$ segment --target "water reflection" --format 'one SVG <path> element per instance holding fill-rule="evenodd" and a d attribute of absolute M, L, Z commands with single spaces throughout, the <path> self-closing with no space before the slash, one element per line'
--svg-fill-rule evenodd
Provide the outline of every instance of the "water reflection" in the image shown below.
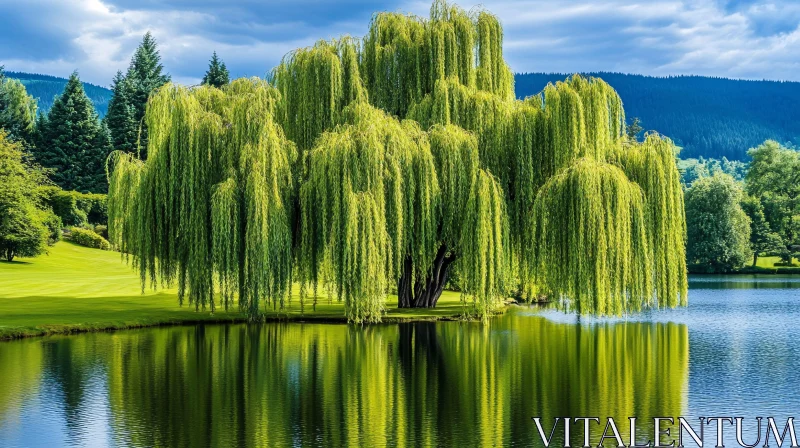
<path fill-rule="evenodd" d="M 0 388 L 0 445 L 45 445 L 203 446 L 264 445 L 489 445 L 530 444 L 538 437 L 530 416 L 540 416 L 550 422 L 554 416 L 611 416 L 624 423 L 628 416 L 680 415 L 686 400 L 689 351 L 688 328 L 683 324 L 643 322 L 576 325 L 557 323 L 542 317 L 514 311 L 488 325 L 468 323 L 422 323 L 362 327 L 320 324 L 220 325 L 163 328 L 0 343 L 0 376 L 7 387 Z"/>

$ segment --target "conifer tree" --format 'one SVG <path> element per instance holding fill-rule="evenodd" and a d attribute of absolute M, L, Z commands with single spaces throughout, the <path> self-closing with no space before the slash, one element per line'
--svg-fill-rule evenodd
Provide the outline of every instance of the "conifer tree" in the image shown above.
<path fill-rule="evenodd" d="M 63 189 L 87 192 L 104 192 L 107 188 L 104 176 L 104 162 L 111 149 L 107 130 L 100 122 L 91 101 L 86 95 L 77 73 L 75 71 L 70 77 L 63 93 L 55 100 L 46 120 L 38 120 L 42 125 L 37 139 L 39 143 L 35 151 L 36 161 L 46 168 L 52 168 L 51 179 Z"/>
<path fill-rule="evenodd" d="M 134 111 L 129 98 L 130 90 L 127 79 L 123 75 L 121 71 L 118 71 L 112 83 L 112 89 L 113 95 L 109 103 L 108 111 L 104 119 L 104 121 L 110 133 L 111 141 L 112 145 L 115 150 L 120 150 L 132 153 L 136 153 L 137 128 L 134 118 Z"/>
<path fill-rule="evenodd" d="M 145 159 L 147 155 L 147 144 L 148 136 L 147 127 L 144 121 L 144 117 L 148 98 L 153 91 L 170 81 L 170 76 L 163 73 L 163 68 L 156 41 L 148 31 L 133 56 L 125 78 L 126 78 L 128 90 L 127 97 L 133 112 L 133 120 L 136 137 L 134 144 L 138 142 L 141 158 Z M 114 139 L 119 138 L 114 135 Z"/>
<path fill-rule="evenodd" d="M 210 85 L 217 88 L 220 88 L 230 82 L 228 69 L 223 61 L 219 59 L 216 52 L 214 52 L 210 61 L 208 70 L 204 76 L 202 82 L 205 85 Z"/>

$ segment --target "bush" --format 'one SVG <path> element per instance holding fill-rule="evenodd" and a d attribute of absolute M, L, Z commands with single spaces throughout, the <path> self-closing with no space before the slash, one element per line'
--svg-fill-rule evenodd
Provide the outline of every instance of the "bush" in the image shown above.
<path fill-rule="evenodd" d="M 0 256 L 10 262 L 15 257 L 34 257 L 46 252 L 46 245 L 48 237 L 48 228 L 41 222 L 39 211 L 29 204 L 16 207 L 6 207 L 0 218 Z"/>
<path fill-rule="evenodd" d="M 61 240 L 62 234 L 62 219 L 50 210 L 40 210 L 41 217 L 41 221 L 48 230 L 48 244 L 52 246 L 57 242 Z"/>
<path fill-rule="evenodd" d="M 43 190 L 43 196 L 46 204 L 50 206 L 55 214 L 61 218 L 63 225 L 70 226 L 78 226 L 84 223 L 103 224 L 107 223 L 107 216 L 106 195 L 98 194 L 86 194 L 73 191 L 64 191 L 57 187 L 45 187 Z"/>
<path fill-rule="evenodd" d="M 108 226 L 99 224 L 94 227 L 94 232 L 106 239 L 108 239 L 108 234 L 107 227 Z"/>
<path fill-rule="evenodd" d="M 69 239 L 75 243 L 82 246 L 104 250 L 110 250 L 110 245 L 107 240 L 93 231 L 79 227 L 72 227 L 70 230 L 70 234 Z"/>

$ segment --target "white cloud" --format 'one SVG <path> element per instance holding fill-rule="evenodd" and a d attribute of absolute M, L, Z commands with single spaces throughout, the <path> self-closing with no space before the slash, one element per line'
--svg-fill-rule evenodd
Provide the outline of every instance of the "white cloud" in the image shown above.
<path fill-rule="evenodd" d="M 506 57 L 514 71 L 574 72 L 579 71 L 617 71 L 657 75 L 694 74 L 732 77 L 800 80 L 800 5 L 787 1 L 757 1 L 737 6 L 717 0 L 650 1 L 618 0 L 614 1 L 486 0 L 482 4 L 500 18 L 505 27 Z M 153 32 L 159 42 L 164 65 L 176 81 L 191 84 L 200 80 L 211 52 L 217 50 L 235 76 L 262 76 L 289 50 L 344 33 L 360 35 L 367 31 L 368 15 L 364 15 L 365 8 L 397 10 L 397 4 L 373 7 L 367 3 L 351 0 L 352 4 L 322 15 L 314 2 L 282 2 L 272 15 L 249 9 L 252 3 L 240 6 L 233 0 L 211 7 L 205 2 L 189 8 L 187 0 L 172 6 L 141 1 L 127 7 L 113 6 L 102 0 L 36 0 L 9 5 L 11 29 L 0 30 L 0 61 L 8 70 L 31 71 L 64 76 L 77 68 L 85 81 L 107 85 L 117 70 L 125 70 L 136 46 L 147 29 Z M 415 0 L 401 4 L 399 9 L 426 16 L 430 2 Z M 303 8 L 309 19 L 298 19 L 297 8 Z"/>

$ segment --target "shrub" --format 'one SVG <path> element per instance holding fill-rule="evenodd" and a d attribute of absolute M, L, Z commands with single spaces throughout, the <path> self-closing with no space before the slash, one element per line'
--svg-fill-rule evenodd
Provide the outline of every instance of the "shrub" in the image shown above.
<path fill-rule="evenodd" d="M 107 226 L 105 225 L 99 224 L 94 227 L 94 232 L 106 239 L 108 239 L 108 235 Z"/>
<path fill-rule="evenodd" d="M 106 195 L 100 194 L 81 194 L 83 193 L 72 192 L 75 197 L 78 208 L 86 213 L 88 222 L 94 224 L 106 224 L 108 220 L 106 200 Z"/>
<path fill-rule="evenodd" d="M 40 220 L 39 210 L 28 204 L 17 207 L 4 207 L 3 213 L 0 217 L 0 256 L 10 262 L 15 257 L 33 257 L 46 252 L 46 245 L 48 237 L 48 231 L 46 227 Z"/>
<path fill-rule="evenodd" d="M 104 250 L 110 250 L 110 245 L 107 240 L 93 231 L 79 227 L 72 227 L 70 230 L 70 234 L 69 239 L 75 243 L 82 246 Z"/>
<path fill-rule="evenodd" d="M 41 221 L 48 230 L 48 244 L 52 246 L 57 242 L 61 240 L 62 234 L 62 219 L 50 210 L 40 210 L 41 217 Z"/>
<path fill-rule="evenodd" d="M 63 224 L 67 226 L 78 226 L 84 223 L 103 224 L 107 224 L 107 216 L 106 195 L 81 193 L 73 191 L 64 191 L 57 187 L 45 187 L 43 190 L 43 196 L 46 204 L 50 206 L 55 214 L 61 218 Z"/>

